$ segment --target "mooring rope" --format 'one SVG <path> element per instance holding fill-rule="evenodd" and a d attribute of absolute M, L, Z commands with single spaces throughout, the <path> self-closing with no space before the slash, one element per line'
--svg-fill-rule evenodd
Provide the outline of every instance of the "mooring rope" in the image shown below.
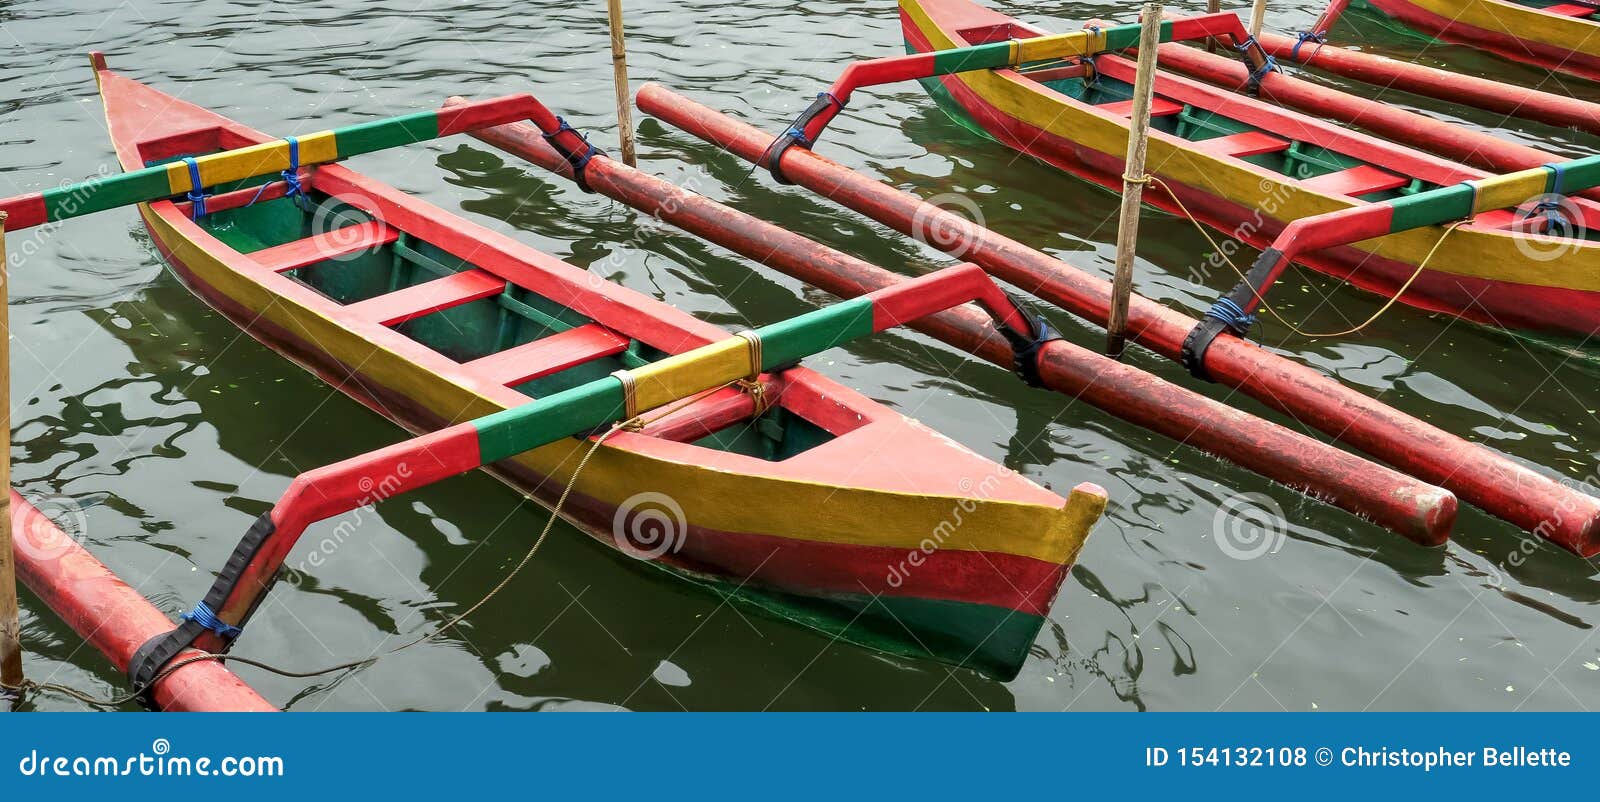
<path fill-rule="evenodd" d="M 1152 181 L 1157 184 L 1172 198 L 1186 218 L 1190 220 L 1207 240 L 1215 251 L 1251 290 L 1261 308 L 1296 334 L 1309 339 L 1318 339 L 1349 336 L 1360 332 L 1388 312 L 1421 274 L 1448 236 L 1459 226 L 1469 223 L 1470 219 L 1461 220 L 1450 224 L 1411 274 L 1378 310 L 1360 324 L 1346 330 L 1334 332 L 1307 332 L 1285 318 L 1266 302 L 1265 297 L 1250 282 L 1247 274 L 1236 265 L 1212 236 L 1210 232 L 1187 208 L 1183 202 L 1165 181 L 1155 175 L 1146 175 L 1143 183 Z"/>
<path fill-rule="evenodd" d="M 614 424 L 595 438 L 576 466 L 557 499 L 543 528 L 520 561 L 490 590 L 476 602 L 434 630 L 381 654 L 309 671 L 299 672 L 272 665 L 256 659 L 230 654 L 202 652 L 177 659 L 160 670 L 146 683 L 120 696 L 102 699 L 66 685 L 25 679 L 20 687 L 11 688 L 0 686 L 0 690 L 55 692 L 96 707 L 119 707 L 138 699 L 164 679 L 185 666 L 201 662 L 233 662 L 254 667 L 288 678 L 309 678 L 365 668 L 399 652 L 433 640 L 457 626 L 505 589 L 533 559 L 553 529 L 579 478 L 595 453 L 606 440 L 619 431 L 638 432 L 646 426 L 721 390 L 737 386 L 752 380 L 741 378 L 695 394 L 660 408 L 651 416 L 636 415 Z M 765 410 L 765 387 L 756 381 L 759 393 L 752 392 L 758 415 Z"/>

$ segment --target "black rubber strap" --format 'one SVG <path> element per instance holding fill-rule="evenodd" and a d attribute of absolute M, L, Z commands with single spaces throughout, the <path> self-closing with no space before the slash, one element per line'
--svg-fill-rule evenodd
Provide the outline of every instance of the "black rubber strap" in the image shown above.
<path fill-rule="evenodd" d="M 1033 329 L 1025 335 L 997 322 L 997 326 L 1013 348 L 1013 372 L 1029 386 L 1037 388 L 1045 387 L 1038 366 L 1038 360 L 1046 344 L 1064 338 L 1031 305 L 1008 294 L 1015 306 Z"/>
<path fill-rule="evenodd" d="M 1246 312 L 1254 302 L 1262 298 L 1267 290 L 1264 286 L 1269 275 L 1283 256 L 1282 251 L 1269 247 L 1261 255 L 1248 272 L 1245 279 L 1237 284 L 1215 302 L 1202 319 L 1185 337 L 1180 350 L 1181 362 L 1194 377 L 1207 381 L 1215 381 L 1204 368 L 1205 354 L 1216 337 L 1224 331 L 1229 331 L 1240 337 L 1246 337 L 1255 322 L 1254 315 Z"/>
<path fill-rule="evenodd" d="M 1214 380 L 1206 370 L 1204 364 L 1206 352 L 1215 338 L 1228 327 L 1219 319 L 1208 316 L 1203 318 L 1187 335 L 1182 343 L 1180 354 L 1182 364 L 1196 378 L 1209 382 Z"/>
<path fill-rule="evenodd" d="M 171 631 L 152 637 L 138 648 L 130 660 L 127 674 L 132 687 L 138 691 L 141 703 L 153 708 L 150 690 L 155 676 L 181 652 L 193 645 L 200 636 L 211 630 L 194 620 L 183 620 Z M 275 530 L 270 509 L 254 522 L 225 564 L 202 603 L 213 610 L 219 610 L 237 585 L 240 577 Z M 239 623 L 241 628 L 265 596 L 263 591 Z M 232 645 L 233 639 L 225 636 L 223 653 Z"/>
<path fill-rule="evenodd" d="M 813 101 L 767 149 L 767 163 L 769 171 L 775 180 L 780 184 L 789 185 L 793 183 L 782 173 L 781 166 L 782 155 L 791 147 L 797 146 L 808 150 L 814 143 L 805 136 L 805 130 L 816 117 L 832 106 L 844 107 L 831 93 L 821 92 Z"/>

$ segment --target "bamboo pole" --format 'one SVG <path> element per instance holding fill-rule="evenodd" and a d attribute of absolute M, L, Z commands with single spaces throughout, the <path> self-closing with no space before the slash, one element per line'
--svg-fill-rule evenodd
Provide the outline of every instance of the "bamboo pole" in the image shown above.
<path fill-rule="evenodd" d="M 631 118 L 631 97 L 627 69 L 621 0 L 607 0 L 610 31 L 610 38 L 622 162 L 631 167 L 636 165 L 634 134 Z"/>
<path fill-rule="evenodd" d="M 4 241 L 4 221 L 8 215 L 0 210 L 0 686 L 8 690 L 19 689 L 23 683 L 22 656 L 20 642 L 20 628 L 10 507 L 10 364 L 8 297 L 8 269 Z"/>
<path fill-rule="evenodd" d="M 1220 13 L 1221 9 L 1221 4 L 1220 0 L 1207 0 L 1207 14 L 1213 14 Z M 1213 53 L 1216 51 L 1216 41 L 1215 37 L 1208 37 L 1206 41 L 1206 50 Z"/>
<path fill-rule="evenodd" d="M 1253 37 L 1259 37 L 1263 25 L 1266 8 L 1266 0 L 1254 0 L 1249 26 L 1249 34 Z"/>
<path fill-rule="evenodd" d="M 1143 187 L 1149 180 L 1145 173 L 1151 103 L 1162 19 L 1162 5 L 1158 2 L 1144 4 L 1128 144 L 1126 152 L 1122 200 L 1117 241 L 1116 262 L 1107 332 L 1106 355 L 1118 359 L 1124 351 Z"/>

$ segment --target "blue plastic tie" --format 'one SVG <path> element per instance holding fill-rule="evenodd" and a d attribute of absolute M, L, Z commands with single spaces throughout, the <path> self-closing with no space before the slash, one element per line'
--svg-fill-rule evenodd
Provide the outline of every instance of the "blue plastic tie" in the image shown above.
<path fill-rule="evenodd" d="M 187 166 L 192 187 L 185 197 L 192 203 L 191 218 L 197 220 L 207 214 L 205 203 L 206 195 L 201 181 L 199 165 L 193 157 L 184 157 L 183 160 Z"/>
<path fill-rule="evenodd" d="M 1248 314 L 1231 299 L 1225 297 L 1217 300 L 1205 314 L 1208 317 L 1218 320 L 1236 332 L 1245 332 L 1257 322 L 1257 317 L 1252 314 Z"/>
<path fill-rule="evenodd" d="M 1326 37 L 1324 33 L 1310 32 L 1297 32 L 1297 41 L 1291 51 L 1291 59 L 1299 61 L 1299 51 L 1304 44 L 1309 41 L 1314 41 L 1320 45 L 1326 41 Z"/>
<path fill-rule="evenodd" d="M 192 621 L 221 637 L 231 639 L 236 638 L 243 630 L 220 620 L 204 601 L 197 603 L 193 610 L 180 616 L 184 621 Z"/>

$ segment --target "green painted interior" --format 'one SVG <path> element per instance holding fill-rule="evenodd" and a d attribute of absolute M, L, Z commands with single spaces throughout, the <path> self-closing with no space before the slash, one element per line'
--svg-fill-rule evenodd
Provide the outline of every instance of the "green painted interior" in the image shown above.
<path fill-rule="evenodd" d="M 456 361 L 467 362 L 593 322 L 576 311 L 510 283 L 502 294 L 426 315 L 398 325 L 396 330 Z M 394 243 L 356 254 L 315 263 L 285 274 L 341 304 L 352 304 L 459 272 L 473 266 L 435 246 L 402 233 Z M 358 225 L 373 219 L 366 212 L 315 192 L 309 211 L 286 197 L 214 213 L 202 219 L 202 226 L 225 244 L 246 254 L 299 240 L 314 233 Z M 833 434 L 780 406 L 751 421 L 737 422 L 695 443 L 703 447 L 774 461 L 791 457 L 834 439 Z M 598 358 L 513 387 L 532 398 L 550 398 L 608 377 L 617 370 L 642 367 L 667 355 L 636 339 L 620 354 Z M 825 318 L 830 316 L 830 308 L 813 313 Z M 864 318 L 870 329 L 871 316 L 869 303 Z"/>

